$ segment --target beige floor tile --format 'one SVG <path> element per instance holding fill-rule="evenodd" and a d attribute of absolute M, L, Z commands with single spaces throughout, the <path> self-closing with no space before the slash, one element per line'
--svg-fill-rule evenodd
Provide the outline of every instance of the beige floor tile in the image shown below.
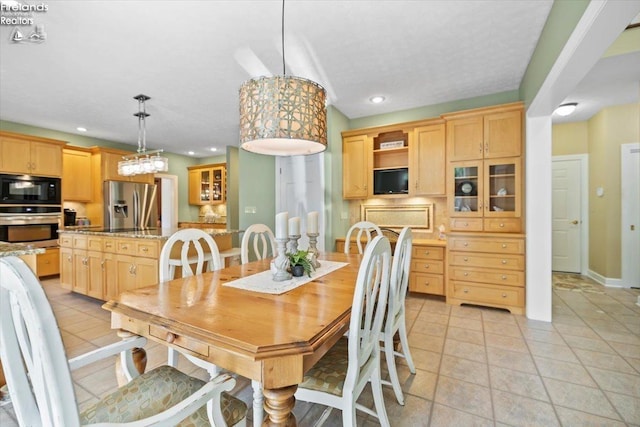
<path fill-rule="evenodd" d="M 385 404 L 388 418 L 391 426 L 406 427 L 412 427 L 422 425 L 426 420 L 425 414 L 430 413 L 432 402 L 424 399 L 409 395 L 405 395 L 405 405 L 401 406 L 397 404 L 393 404 L 387 403 L 390 401 L 389 396 L 385 395 Z M 379 425 L 376 419 L 375 425 Z"/>
<path fill-rule="evenodd" d="M 411 332 L 416 332 L 428 335 L 432 335 L 438 337 L 445 337 L 447 329 L 447 324 L 441 324 L 425 322 L 416 321 L 412 328 Z"/>
<path fill-rule="evenodd" d="M 534 360 L 542 377 L 547 378 L 551 378 L 576 384 L 579 384 L 592 387 L 597 387 L 597 384 L 593 380 L 588 372 L 581 364 L 568 362 L 536 356 L 534 356 Z"/>
<path fill-rule="evenodd" d="M 567 426 L 601 427 L 625 427 L 626 425 L 624 422 L 601 417 L 583 412 L 559 406 L 556 406 L 556 411 L 562 425 Z"/>
<path fill-rule="evenodd" d="M 528 347 L 525 343 L 524 339 L 520 337 L 515 338 L 510 336 L 490 334 L 491 333 L 485 333 L 485 338 L 487 347 L 494 347 L 501 348 L 506 350 L 524 353 L 529 353 Z"/>
<path fill-rule="evenodd" d="M 537 370 L 530 354 L 515 352 L 493 347 L 488 347 L 487 349 L 488 361 L 489 365 L 502 367 L 512 369 L 531 374 L 537 374 Z"/>
<path fill-rule="evenodd" d="M 623 343 L 631 345 L 640 346 L 640 337 L 636 335 L 629 333 L 612 332 L 602 330 L 604 331 L 598 331 L 598 334 L 605 340 L 609 342 Z M 638 322 L 637 317 L 636 318 L 636 322 Z M 620 329 L 617 330 L 620 331 Z"/>
<path fill-rule="evenodd" d="M 618 412 L 622 415 L 622 417 L 627 423 L 635 425 L 640 425 L 640 399 L 629 395 L 610 392 L 605 392 Z"/>
<path fill-rule="evenodd" d="M 440 376 L 436 390 L 435 402 L 445 405 L 486 418 L 493 418 L 491 398 L 489 388 L 443 376 Z"/>
<path fill-rule="evenodd" d="M 516 319 L 517 322 L 523 331 L 528 329 L 535 330 L 541 330 L 554 331 L 555 329 L 551 322 L 546 322 L 537 320 L 529 319 L 523 316 L 517 316 Z"/>
<path fill-rule="evenodd" d="M 497 390 L 493 390 L 493 402 L 496 420 L 511 425 L 542 426 L 540 427 L 560 426 L 552 405 L 548 403 L 504 392 Z"/>
<path fill-rule="evenodd" d="M 578 336 L 566 335 L 564 337 L 568 346 L 575 350 L 578 349 L 583 349 L 596 351 L 604 353 L 608 353 L 615 354 L 615 350 L 603 340 L 599 338 L 587 338 Z"/>
<path fill-rule="evenodd" d="M 408 394 L 425 399 L 433 400 L 438 375 L 439 374 L 420 369 L 416 369 L 416 374 L 411 374 L 407 366 L 398 366 L 398 376 L 404 394 Z"/>
<path fill-rule="evenodd" d="M 424 310 L 416 317 L 416 323 L 414 326 L 414 328 L 422 324 L 428 324 L 447 325 L 449 321 L 449 314 L 425 313 Z"/>
<path fill-rule="evenodd" d="M 444 336 L 437 336 L 420 333 L 420 332 L 413 331 L 408 334 L 409 346 L 411 349 L 416 348 L 430 351 L 434 352 L 441 353 L 444 343 Z"/>
<path fill-rule="evenodd" d="M 474 383 L 485 387 L 489 387 L 488 366 L 484 363 L 479 362 L 448 355 L 443 355 L 440 368 L 440 375 L 444 375 L 449 377 Z"/>
<path fill-rule="evenodd" d="M 640 346 L 636 345 L 618 342 L 614 342 L 610 341 L 609 343 L 621 356 L 626 357 L 638 357 L 640 354 Z"/>
<path fill-rule="evenodd" d="M 622 373 L 595 367 L 587 367 L 588 370 L 602 390 L 620 393 L 640 398 L 640 375 Z"/>
<path fill-rule="evenodd" d="M 486 363 L 487 359 L 485 348 L 484 346 L 450 339 L 446 339 L 444 347 L 444 354 L 460 357 L 479 362 Z"/>
<path fill-rule="evenodd" d="M 549 401 L 549 399 L 541 378 L 537 375 L 500 367 L 496 366 L 489 366 L 491 384 L 491 388 L 542 401 Z"/>
<path fill-rule="evenodd" d="M 562 345 L 566 344 L 566 342 L 560 334 L 554 330 L 527 329 L 523 331 L 523 335 L 526 341 L 536 341 L 543 342 L 551 344 Z"/>
<path fill-rule="evenodd" d="M 639 375 L 640 373 L 640 357 L 625 357 L 626 362 L 634 368 Z M 607 367 L 603 366 L 601 367 L 605 368 Z"/>
<path fill-rule="evenodd" d="M 585 322 L 579 318 L 579 316 L 572 314 L 569 315 L 556 313 L 554 312 L 552 317 L 554 325 L 556 328 L 560 325 L 579 326 L 585 326 Z"/>
<path fill-rule="evenodd" d="M 590 413 L 596 415 L 614 419 L 619 419 L 617 413 L 608 400 L 600 389 L 566 382 L 549 378 L 544 378 L 543 380 L 553 404 Z"/>
<path fill-rule="evenodd" d="M 446 427 L 457 426 L 480 427 L 492 427 L 494 424 L 492 419 L 483 418 L 478 416 L 437 403 L 433 403 L 433 410 L 430 425 L 432 427 Z M 422 423 L 416 425 L 424 426 L 428 424 Z"/>
<path fill-rule="evenodd" d="M 560 324 L 555 325 L 557 331 L 566 338 L 568 336 L 574 336 L 595 339 L 599 338 L 597 334 L 590 327 L 586 326 L 572 325 L 568 325 L 560 323 Z"/>
<path fill-rule="evenodd" d="M 437 373 L 439 369 L 440 364 L 441 354 L 425 350 L 414 348 L 412 351 L 412 355 L 415 367 L 424 370 L 431 372 Z M 407 364 L 405 360 L 401 358 L 397 363 L 401 365 Z"/>
<path fill-rule="evenodd" d="M 507 323 L 500 321 L 486 321 L 486 319 L 483 323 L 484 329 L 485 332 L 493 334 L 513 337 L 518 338 L 523 337 L 520 329 L 516 323 Z"/>
<path fill-rule="evenodd" d="M 476 307 L 460 306 L 452 306 L 450 314 L 451 316 L 462 317 L 479 320 L 483 319 L 482 318 L 482 309 Z"/>
<path fill-rule="evenodd" d="M 532 341 L 528 343 L 529 349 L 532 355 L 556 359 L 574 363 L 578 363 L 578 359 L 570 348 L 566 345 L 560 345 L 544 343 L 542 342 Z"/>
<path fill-rule="evenodd" d="M 636 371 L 624 358 L 615 354 L 603 353 L 595 351 L 579 349 L 574 349 L 575 353 L 583 364 L 587 366 L 597 367 L 632 374 L 640 374 L 640 371 Z"/>
<path fill-rule="evenodd" d="M 478 331 L 469 329 L 452 326 L 449 326 L 447 332 L 447 339 L 453 339 L 458 341 L 467 342 L 480 345 L 484 345 L 485 343 L 484 333 L 482 331 Z"/>
<path fill-rule="evenodd" d="M 469 329 L 477 331 L 483 331 L 482 322 L 480 319 L 469 318 L 467 317 L 459 317 L 451 316 L 449 322 L 449 326 L 454 326 L 456 327 Z"/>
<path fill-rule="evenodd" d="M 489 308 L 482 309 L 482 317 L 484 321 L 488 321 L 499 322 L 505 324 L 517 324 L 517 317 L 521 317 L 523 316 L 512 315 L 509 311 L 505 310 Z"/>

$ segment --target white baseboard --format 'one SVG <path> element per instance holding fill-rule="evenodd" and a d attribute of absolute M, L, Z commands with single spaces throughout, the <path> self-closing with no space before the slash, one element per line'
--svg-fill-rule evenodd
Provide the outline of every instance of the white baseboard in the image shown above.
<path fill-rule="evenodd" d="M 622 288 L 628 288 L 628 286 L 624 286 L 621 279 L 615 278 L 608 278 L 603 276 L 596 272 L 589 270 L 587 275 L 592 279 L 601 284 L 607 287 Z"/>

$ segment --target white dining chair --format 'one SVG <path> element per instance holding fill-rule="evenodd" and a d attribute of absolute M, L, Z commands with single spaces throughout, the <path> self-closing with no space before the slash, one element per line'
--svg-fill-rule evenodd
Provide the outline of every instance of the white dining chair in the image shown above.
<path fill-rule="evenodd" d="M 69 427 L 98 423 L 105 426 L 128 425 L 145 426 L 150 425 L 176 425 L 183 420 L 191 425 L 245 425 L 247 409 L 245 403 L 222 391 L 231 391 L 236 381 L 226 374 L 205 382 L 189 376 L 169 366 L 161 366 L 141 375 L 133 367 L 131 348 L 145 346 L 146 338 L 136 336 L 99 348 L 67 361 L 60 332 L 52 308 L 38 279 L 24 261 L 16 257 L 5 257 L 0 260 L 0 353 L 12 403 L 19 425 Z M 75 394 L 71 371 L 119 354 L 130 379 L 128 383 L 80 411 Z"/>
<path fill-rule="evenodd" d="M 390 381 L 383 380 L 383 384 L 392 386 L 397 400 L 400 405 L 404 405 L 404 398 L 395 363 L 395 357 L 404 357 L 411 373 L 416 373 L 408 342 L 405 314 L 405 300 L 408 288 L 412 251 L 412 233 L 410 227 L 404 227 L 400 233 L 395 247 L 391 271 L 389 297 L 387 305 L 387 313 L 380 337 L 380 341 L 384 343 L 382 350 L 384 352 L 389 374 Z M 394 345 L 394 336 L 398 333 L 402 351 L 397 351 Z"/>
<path fill-rule="evenodd" d="M 369 221 L 361 221 L 352 225 L 349 229 L 346 236 L 344 249 L 344 253 L 349 254 L 352 235 L 355 234 L 355 242 L 357 246 L 359 254 L 363 254 L 367 244 L 372 241 L 372 238 L 376 236 L 382 236 L 383 234 L 379 226 Z"/>
<path fill-rule="evenodd" d="M 391 252 L 389 240 L 383 236 L 377 236 L 367 245 L 357 276 L 351 312 L 348 337 L 342 337 L 305 375 L 295 394 L 297 400 L 325 405 L 329 407 L 315 425 L 319 425 L 327 419 L 332 408 L 341 409 L 343 426 L 356 426 L 356 409 L 377 417 L 381 425 L 386 427 L 390 425 L 385 406 L 382 389 L 379 336 L 384 319 L 389 291 Z M 375 411 L 355 402 L 369 382 L 372 387 Z"/>
<path fill-rule="evenodd" d="M 244 232 L 241 243 L 241 263 L 244 264 L 254 258 L 259 260 L 276 256 L 277 252 L 276 248 L 277 248 L 274 234 L 268 226 L 264 224 L 252 224 Z"/>

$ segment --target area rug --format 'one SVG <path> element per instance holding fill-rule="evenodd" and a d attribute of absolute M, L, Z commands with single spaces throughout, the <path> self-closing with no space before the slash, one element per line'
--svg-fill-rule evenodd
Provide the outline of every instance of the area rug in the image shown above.
<path fill-rule="evenodd" d="M 599 284 L 591 279 L 580 274 L 560 273 L 553 273 L 553 286 L 554 290 L 565 290 L 577 292 L 582 292 L 604 294 L 604 286 Z"/>

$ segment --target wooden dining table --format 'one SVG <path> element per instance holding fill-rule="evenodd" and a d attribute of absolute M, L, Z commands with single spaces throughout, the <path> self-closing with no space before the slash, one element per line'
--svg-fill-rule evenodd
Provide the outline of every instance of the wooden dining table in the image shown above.
<path fill-rule="evenodd" d="M 255 274 L 270 269 L 270 259 L 239 265 L 121 293 L 118 298 L 103 304 L 104 309 L 111 311 L 111 327 L 143 336 L 215 364 L 220 367 L 263 384 L 265 418 L 262 425 L 277 426 L 296 426 L 296 420 L 292 411 L 295 404 L 294 394 L 305 373 L 329 350 L 348 329 L 353 296 L 361 255 L 348 255 L 340 253 L 321 253 L 319 260 L 346 262 L 347 265 L 282 294 L 277 295 L 240 289 L 223 285 L 236 279 Z"/>

